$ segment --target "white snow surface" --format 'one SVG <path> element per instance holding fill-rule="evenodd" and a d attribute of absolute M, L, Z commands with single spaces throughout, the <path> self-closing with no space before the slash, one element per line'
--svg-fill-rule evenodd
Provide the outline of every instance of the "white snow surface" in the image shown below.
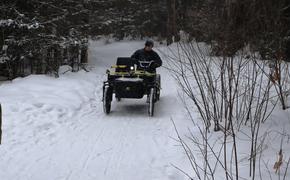
<path fill-rule="evenodd" d="M 135 50 L 143 47 L 143 41 L 135 41 L 109 42 L 105 40 L 97 41 L 90 41 L 89 56 L 89 68 L 90 72 L 82 71 L 75 73 L 69 72 L 69 67 L 62 67 L 60 71 L 60 77 L 56 78 L 45 75 L 33 75 L 23 78 L 18 78 L 10 82 L 5 82 L 0 85 L 0 101 L 2 105 L 3 117 L 3 140 L 0 146 L 0 180 L 188 180 L 188 178 L 175 167 L 179 168 L 193 177 L 198 179 L 191 168 L 188 160 L 177 139 L 177 136 L 172 121 L 174 121 L 181 136 L 186 137 L 190 132 L 202 142 L 197 126 L 192 123 L 179 99 L 179 92 L 177 84 L 166 68 L 167 58 L 162 57 L 165 66 L 158 69 L 162 82 L 161 99 L 156 104 L 154 117 L 148 117 L 146 98 L 140 99 L 123 99 L 120 103 L 114 99 L 112 103 L 112 112 L 108 115 L 103 114 L 102 99 L 102 86 L 107 77 L 105 71 L 115 64 L 116 58 L 130 56 Z M 256 173 L 256 178 L 265 180 L 270 179 L 283 179 L 289 157 L 290 139 L 289 131 L 290 119 L 289 110 L 282 111 L 278 106 L 266 123 L 261 125 L 259 143 L 265 136 L 265 141 L 258 159 L 260 166 Z M 253 179 L 249 176 L 250 128 L 245 128 L 236 134 L 239 160 L 239 176 L 243 179 Z M 283 162 L 280 173 L 275 174 L 273 167 L 279 151 L 281 142 L 283 142 Z M 223 141 L 223 134 L 219 132 L 210 134 L 215 145 L 214 151 L 219 152 Z M 198 164 L 203 165 L 202 152 L 191 146 Z M 215 180 L 223 180 L 225 172 L 220 167 L 215 170 Z M 166 51 L 166 47 L 156 45 L 155 49 L 162 51 L 161 55 Z M 199 120 L 197 114 L 193 118 L 197 124 Z M 286 179 L 290 178 L 288 171 Z"/>
<path fill-rule="evenodd" d="M 104 115 L 102 105 L 102 88 L 103 82 L 106 78 L 105 70 L 115 63 L 117 57 L 129 56 L 137 49 L 143 47 L 143 41 L 117 42 L 108 45 L 101 41 L 91 41 L 89 50 L 90 72 L 81 71 L 76 73 L 67 72 L 56 78 L 45 75 L 33 75 L 23 78 L 18 78 L 10 82 L 5 82 L 0 85 L 0 98 L 3 114 L 3 140 L 0 146 L 0 180 L 167 180 L 186 179 L 184 175 L 172 166 L 188 167 L 184 154 L 178 143 L 174 138 L 176 134 L 171 119 L 176 120 L 176 124 L 181 127 L 186 127 L 190 122 L 184 118 L 185 114 L 182 105 L 177 96 L 177 86 L 165 68 L 159 68 L 163 84 L 160 101 L 156 103 L 155 117 L 148 117 L 146 98 L 140 99 L 125 99 L 120 102 L 113 100 L 111 114 Z"/>

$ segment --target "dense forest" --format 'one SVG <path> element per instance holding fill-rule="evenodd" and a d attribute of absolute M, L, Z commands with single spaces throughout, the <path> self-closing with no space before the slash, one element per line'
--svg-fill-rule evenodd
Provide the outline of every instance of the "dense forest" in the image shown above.
<path fill-rule="evenodd" d="M 129 37 L 133 39 L 140 39 L 153 36 L 159 40 L 167 39 L 167 45 L 179 40 L 179 31 L 187 32 L 189 36 L 188 40 L 194 39 L 199 42 L 206 42 L 212 46 L 212 54 L 217 55 L 234 56 L 237 51 L 246 46 L 250 47 L 253 52 L 260 52 L 262 58 L 287 60 L 290 56 L 290 2 L 286 0 L 245 0 L 241 1 L 233 0 L 117 0 L 65 0 L 61 1 L 55 0 L 42 1 L 34 0 L 2 0 L 0 6 L 0 46 L 2 50 L 0 54 L 0 74 L 12 78 L 33 73 L 54 73 L 57 77 L 57 70 L 60 65 L 67 64 L 71 65 L 76 72 L 86 61 L 87 38 L 105 35 L 111 35 L 119 40 Z"/>

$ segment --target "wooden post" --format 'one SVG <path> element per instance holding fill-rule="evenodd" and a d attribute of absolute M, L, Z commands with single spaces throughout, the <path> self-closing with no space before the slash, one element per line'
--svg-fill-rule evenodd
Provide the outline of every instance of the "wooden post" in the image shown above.
<path fill-rule="evenodd" d="M 0 144 L 2 144 L 2 107 L 0 103 Z"/>

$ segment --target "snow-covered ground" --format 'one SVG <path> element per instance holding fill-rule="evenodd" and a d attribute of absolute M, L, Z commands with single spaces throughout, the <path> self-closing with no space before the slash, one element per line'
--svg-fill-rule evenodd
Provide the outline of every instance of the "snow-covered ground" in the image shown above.
<path fill-rule="evenodd" d="M 101 101 L 103 81 L 106 79 L 105 70 L 115 63 L 117 57 L 124 57 L 129 56 L 137 49 L 143 47 L 143 41 L 117 42 L 107 44 L 103 41 L 91 41 L 89 51 L 89 72 L 81 71 L 76 73 L 68 72 L 56 78 L 45 75 L 33 75 L 23 78 L 16 79 L 11 82 L 5 82 L 0 85 L 0 100 L 3 110 L 3 140 L 0 146 L 0 180 L 187 180 L 188 178 L 173 166 L 178 167 L 193 177 L 195 177 L 185 154 L 180 145 L 176 140 L 177 136 L 172 121 L 173 119 L 182 137 L 186 136 L 190 130 L 196 138 L 200 138 L 197 126 L 193 125 L 178 97 L 178 89 L 177 85 L 166 68 L 159 68 L 158 71 L 162 77 L 161 100 L 157 102 L 154 117 L 148 117 L 146 99 L 137 100 L 131 99 L 124 99 L 120 102 L 112 101 L 112 114 L 104 115 Z M 265 124 L 261 125 L 260 135 L 258 141 L 265 140 L 260 152 L 258 163 L 262 165 L 257 172 L 257 179 L 261 174 L 262 180 L 279 179 L 279 175 L 274 172 L 273 167 L 282 141 L 283 147 L 283 163 L 281 169 L 280 179 L 282 179 L 290 153 L 289 152 L 290 145 L 289 140 L 290 116 L 289 110 L 283 111 L 278 106 Z M 245 128 L 237 133 L 237 141 L 239 161 L 239 176 L 249 180 L 250 128 Z M 223 134 L 219 132 L 213 132 L 209 135 L 217 140 L 214 144 L 222 145 Z M 202 151 L 195 151 L 197 147 L 191 147 L 197 162 L 201 165 L 203 164 Z M 215 172 L 217 180 L 224 180 L 224 170 L 216 168 Z M 166 47 L 157 44 L 155 49 L 166 52 Z M 166 67 L 167 60 L 164 56 L 163 61 Z M 193 119 L 198 122 L 198 115 Z M 220 151 L 219 147 L 213 151 Z"/>
<path fill-rule="evenodd" d="M 177 95 L 177 88 L 175 82 L 164 68 L 159 69 L 162 79 L 161 99 L 156 105 L 155 117 L 148 118 L 146 99 L 114 101 L 112 103 L 112 112 L 109 116 L 103 113 L 101 98 L 103 81 L 106 79 L 105 70 L 115 63 L 117 56 L 129 56 L 137 49 L 143 47 L 143 42 L 118 42 L 110 44 L 105 44 L 101 41 L 91 41 L 89 50 L 90 72 L 81 71 L 76 73 L 67 72 L 58 78 L 51 77 L 44 75 L 33 75 L 23 78 L 19 78 L 12 81 L 3 83 L 0 87 L 0 99 L 3 110 L 3 141 L 0 147 L 0 180 L 140 180 L 170 180 L 185 179 L 184 175 L 177 170 L 173 165 L 184 168 L 188 167 L 184 154 L 175 139 L 176 135 L 171 119 L 173 119 L 179 127 L 187 127 L 190 122 L 186 120 L 183 105 L 179 101 Z"/>

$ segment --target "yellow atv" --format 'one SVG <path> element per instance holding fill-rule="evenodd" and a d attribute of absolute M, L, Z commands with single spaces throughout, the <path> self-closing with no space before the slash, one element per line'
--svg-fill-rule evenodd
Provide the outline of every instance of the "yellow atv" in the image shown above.
<path fill-rule="evenodd" d="M 145 95 L 147 95 L 148 111 L 149 116 L 154 116 L 154 103 L 159 100 L 160 96 L 161 80 L 160 75 L 150 69 L 150 65 L 155 61 L 138 61 L 134 59 L 127 57 L 119 57 L 116 64 L 106 71 L 108 76 L 103 85 L 103 108 L 105 113 L 109 114 L 111 110 L 111 104 L 114 93 L 117 100 L 121 100 L 123 98 L 130 98 L 141 99 Z"/>

